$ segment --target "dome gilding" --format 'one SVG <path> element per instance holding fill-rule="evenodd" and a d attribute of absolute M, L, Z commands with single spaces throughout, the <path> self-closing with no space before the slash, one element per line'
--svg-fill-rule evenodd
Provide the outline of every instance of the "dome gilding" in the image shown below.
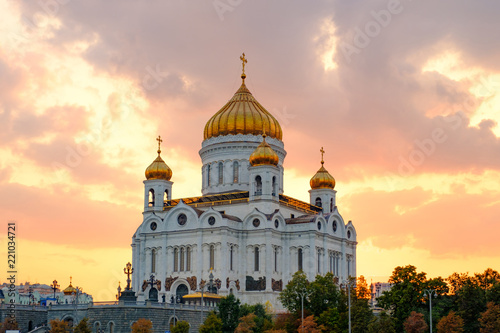
<path fill-rule="evenodd" d="M 265 165 L 272 165 L 277 166 L 279 161 L 279 157 L 277 154 L 267 143 L 265 139 L 267 135 L 263 134 L 263 140 L 260 144 L 249 157 L 249 161 L 252 166 Z"/>
<path fill-rule="evenodd" d="M 145 171 L 145 175 L 147 180 L 160 179 L 169 181 L 172 176 L 172 170 L 168 166 L 163 160 L 160 155 L 161 154 L 160 145 L 162 141 L 160 136 L 156 139 L 158 142 L 158 157 L 149 165 Z"/>

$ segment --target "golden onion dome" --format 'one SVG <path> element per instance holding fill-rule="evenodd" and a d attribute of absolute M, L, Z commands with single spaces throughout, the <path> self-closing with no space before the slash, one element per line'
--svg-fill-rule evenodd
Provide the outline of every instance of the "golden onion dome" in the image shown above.
<path fill-rule="evenodd" d="M 282 141 L 282 130 L 279 123 L 253 96 L 246 86 L 245 81 L 244 65 L 246 61 L 244 54 L 240 58 L 243 62 L 242 84 L 231 99 L 216 113 L 209 119 L 205 126 L 204 133 L 204 140 L 214 137 L 228 135 L 246 134 L 259 135 L 265 131 L 271 137 Z"/>
<path fill-rule="evenodd" d="M 156 139 L 158 142 L 158 157 L 146 168 L 145 175 L 147 180 L 157 179 L 170 180 L 172 176 L 172 170 L 168 166 L 163 160 L 160 155 L 161 153 L 160 144 L 162 141 L 160 136 Z"/>
<path fill-rule="evenodd" d="M 70 277 L 70 283 L 68 287 L 63 290 L 63 292 L 65 295 L 69 295 L 76 294 L 77 290 L 77 289 L 72 286 L 72 277 Z"/>
<path fill-rule="evenodd" d="M 320 189 L 325 188 L 334 189 L 336 183 L 334 177 L 330 175 L 328 171 L 324 168 L 324 164 L 323 155 L 324 153 L 323 146 L 320 151 L 322 152 L 321 166 L 320 168 L 315 175 L 311 178 L 310 183 L 311 189 Z"/>
<path fill-rule="evenodd" d="M 278 162 L 279 162 L 279 158 L 277 154 L 270 146 L 265 139 L 267 135 L 264 133 L 262 136 L 263 140 L 250 156 L 249 159 L 251 166 L 268 165 L 272 165 L 277 166 Z"/>

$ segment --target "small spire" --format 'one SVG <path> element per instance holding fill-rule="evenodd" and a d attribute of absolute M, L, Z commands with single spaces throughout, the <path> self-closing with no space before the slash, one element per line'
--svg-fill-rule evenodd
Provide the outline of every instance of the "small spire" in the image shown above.
<path fill-rule="evenodd" d="M 163 140 L 162 141 L 160 134 L 157 139 L 156 137 L 156 139 L 158 142 L 158 151 L 157 151 L 159 155 L 161 152 L 161 151 L 160 147 L 161 143 Z"/>
<path fill-rule="evenodd" d="M 266 140 L 264 139 L 268 136 L 267 135 L 265 131 L 265 127 L 263 127 L 263 132 L 262 136 L 264 141 Z"/>
<path fill-rule="evenodd" d="M 245 77 L 246 79 L 245 68 L 245 64 L 247 63 L 247 59 L 245 57 L 245 53 L 242 53 L 242 56 L 240 56 L 240 60 L 242 61 L 242 72 L 241 77 L 244 83 L 244 81 Z"/>
<path fill-rule="evenodd" d="M 323 156 L 325 152 L 322 146 L 320 150 L 321 154 L 321 163 L 323 166 L 324 162 Z"/>

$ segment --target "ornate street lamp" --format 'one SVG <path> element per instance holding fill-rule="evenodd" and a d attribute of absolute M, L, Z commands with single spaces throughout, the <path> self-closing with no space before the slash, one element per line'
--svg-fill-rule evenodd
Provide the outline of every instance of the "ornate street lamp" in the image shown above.
<path fill-rule="evenodd" d="M 130 262 L 129 261 L 126 265 L 125 269 L 124 267 L 124 272 L 127 276 L 127 285 L 125 290 L 131 290 L 131 285 L 130 287 L 131 281 L 130 276 L 134 271 Z"/>
<path fill-rule="evenodd" d="M 51 286 L 51 290 L 52 288 L 54 292 L 54 300 L 56 297 L 55 295 L 57 290 L 60 286 L 58 284 L 57 280 L 54 280 Z"/>

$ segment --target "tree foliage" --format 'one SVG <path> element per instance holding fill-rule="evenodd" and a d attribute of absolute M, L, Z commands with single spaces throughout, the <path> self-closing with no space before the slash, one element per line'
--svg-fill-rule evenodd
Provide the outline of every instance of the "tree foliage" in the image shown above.
<path fill-rule="evenodd" d="M 373 317 L 371 321 L 367 327 L 367 333 L 396 333 L 395 326 L 393 321 L 391 317 L 385 312 L 381 312 L 379 316 L 377 317 Z"/>
<path fill-rule="evenodd" d="M 249 313 L 239 319 L 239 323 L 235 331 L 233 332 L 238 333 L 251 333 L 255 331 L 253 330 L 256 326 L 255 318 L 258 317 L 253 313 Z"/>
<path fill-rule="evenodd" d="M 320 333 L 324 331 L 325 329 L 326 328 L 321 325 L 318 326 L 318 325 L 314 316 L 310 315 L 311 316 L 305 317 L 303 322 L 299 327 L 299 331 L 297 332 L 304 333 Z"/>
<path fill-rule="evenodd" d="M 175 326 L 171 329 L 171 333 L 189 333 L 190 326 L 188 322 L 186 321 L 178 321 Z"/>
<path fill-rule="evenodd" d="M 218 306 L 219 312 L 219 316 L 222 321 L 223 326 L 222 328 L 222 332 L 233 333 L 239 323 L 240 313 L 240 301 L 232 293 L 226 297 L 222 298 Z"/>
<path fill-rule="evenodd" d="M 15 318 L 6 317 L 2 324 L 1 325 L 0 329 L 0 333 L 5 333 L 6 330 L 18 330 L 18 324 Z"/>
<path fill-rule="evenodd" d="M 82 319 L 74 329 L 74 333 L 92 333 L 92 330 L 88 321 L 88 318 L 86 317 Z"/>
<path fill-rule="evenodd" d="M 448 315 L 441 318 L 439 321 L 437 325 L 437 332 L 440 333 L 461 333 L 464 331 L 463 326 L 463 319 L 459 316 L 453 311 L 450 311 Z"/>
<path fill-rule="evenodd" d="M 68 322 L 59 320 L 51 320 L 50 322 L 50 326 L 51 328 L 49 332 L 52 333 L 65 333 L 69 332 L 69 327 Z"/>
<path fill-rule="evenodd" d="M 139 318 L 132 326 L 132 333 L 152 333 L 152 323 L 150 320 L 142 318 Z"/>
<path fill-rule="evenodd" d="M 412 311 L 410 315 L 404 322 L 404 328 L 406 333 L 422 333 L 426 332 L 430 329 L 429 328 L 426 322 L 425 322 L 423 314 L 413 311 Z"/>
<path fill-rule="evenodd" d="M 301 311 L 301 299 L 299 295 L 302 293 L 309 293 L 309 280 L 308 282 L 305 272 L 299 271 L 293 275 L 291 279 L 283 290 L 278 297 L 278 298 L 282 304 L 289 312 L 294 313 Z M 307 308 L 307 297 L 304 297 L 304 307 Z"/>
<path fill-rule="evenodd" d="M 481 316 L 479 320 L 480 324 L 480 333 L 496 333 L 500 332 L 500 306 L 496 305 L 492 302 L 487 303 L 487 310 L 481 314 Z"/>
<path fill-rule="evenodd" d="M 222 332 L 223 328 L 222 320 L 219 318 L 215 312 L 210 312 L 210 314 L 209 314 L 200 328 L 200 333 L 218 333 Z"/>

